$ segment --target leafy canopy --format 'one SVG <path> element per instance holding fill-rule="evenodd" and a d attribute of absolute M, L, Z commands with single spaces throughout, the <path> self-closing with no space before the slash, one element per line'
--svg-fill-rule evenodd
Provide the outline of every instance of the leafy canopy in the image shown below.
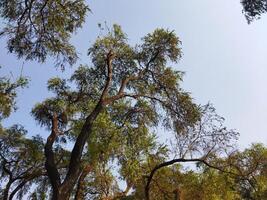
<path fill-rule="evenodd" d="M 14 52 L 19 58 L 23 57 L 27 60 L 37 60 L 40 62 L 44 62 L 49 54 L 57 59 L 57 64 L 62 65 L 65 63 L 74 64 L 77 58 L 76 52 L 74 47 L 69 41 L 72 33 L 76 32 L 77 29 L 81 27 L 85 19 L 86 13 L 89 9 L 83 0 L 22 0 L 0 0 L 0 16 L 5 20 L 5 25 L 0 34 L 2 36 L 6 36 L 8 40 L 7 45 L 9 52 Z"/>

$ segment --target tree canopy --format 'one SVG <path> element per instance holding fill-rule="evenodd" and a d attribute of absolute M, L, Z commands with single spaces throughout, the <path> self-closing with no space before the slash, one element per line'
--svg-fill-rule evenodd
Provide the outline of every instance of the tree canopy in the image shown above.
<path fill-rule="evenodd" d="M 250 23 L 254 20 L 257 19 L 258 19 L 262 16 L 261 15 L 267 12 L 267 1 L 265 0 L 242 0 L 241 3 L 243 7 L 243 12 L 249 24 Z"/>
<path fill-rule="evenodd" d="M 113 29 L 105 36 L 98 39 L 88 51 L 92 59 L 92 67 L 84 66 L 80 66 L 69 80 L 77 85 L 74 89 L 67 85 L 68 80 L 56 78 L 50 80 L 47 87 L 54 92 L 56 96 L 46 100 L 42 103 L 37 105 L 33 110 L 33 115 L 40 124 L 52 131 L 45 146 L 46 166 L 53 188 L 54 195 L 63 195 L 65 198 L 70 195 L 79 176 L 81 167 L 85 143 L 90 144 L 95 130 L 95 124 L 102 115 L 106 115 L 110 128 L 113 128 L 110 135 L 121 138 L 115 134 L 132 134 L 131 132 L 142 135 L 150 129 L 161 124 L 168 128 L 179 132 L 195 123 L 200 116 L 199 108 L 196 104 L 192 102 L 190 95 L 181 88 L 179 83 L 182 79 L 182 73 L 166 66 L 168 62 L 177 62 L 181 55 L 180 42 L 173 32 L 161 29 L 156 30 L 142 39 L 143 43 L 135 47 L 128 46 L 126 36 L 118 25 L 114 25 Z M 64 136 L 66 131 L 73 135 L 74 145 L 72 151 L 67 173 L 62 181 L 54 160 L 53 144 L 58 137 Z M 75 128 L 75 133 L 71 133 L 74 126 Z M 98 143 L 97 147 L 92 149 L 101 148 Z M 77 120 L 80 124 L 75 124 Z"/>
<path fill-rule="evenodd" d="M 182 58 L 181 40 L 174 32 L 167 29 L 159 28 L 141 38 L 140 44 L 130 45 L 127 36 L 119 25 L 115 24 L 108 32 L 98 37 L 88 50 L 91 62 L 78 66 L 69 78 L 56 76 L 48 80 L 47 88 L 53 95 L 36 104 L 32 109 L 31 114 L 38 124 L 49 132 L 46 138 L 31 132 L 32 138 L 21 124 L 17 123 L 10 127 L 5 127 L 0 123 L 0 198 L 6 200 L 30 198 L 36 200 L 65 200 L 70 199 L 81 200 L 85 199 L 102 200 L 189 200 L 193 199 L 206 200 L 261 200 L 267 198 L 267 148 L 262 144 L 255 144 L 242 151 L 237 149 L 236 144 L 239 135 L 237 131 L 226 127 L 224 118 L 217 114 L 212 104 L 199 105 L 182 86 L 184 72 L 176 69 L 174 65 Z M 64 68 L 66 64 L 75 65 L 78 57 L 76 50 L 70 42 L 71 37 L 83 24 L 89 8 L 84 0 L 10 0 L 1 0 L 0 5 L 0 14 L 5 23 L 0 35 L 7 38 L 8 51 L 14 53 L 20 58 L 44 63 L 49 56 L 55 58 L 56 64 Z M 27 87 L 28 79 L 22 76 L 14 80 L 4 76 L 0 78 L 0 122 L 16 110 L 17 89 Z M 266 1 L 255 1 L 241 0 L 245 16 L 249 23 L 267 11 Z M 165 133 L 172 141 L 166 144 L 160 137 Z M 184 167 L 183 163 L 194 163 L 190 168 Z"/>
<path fill-rule="evenodd" d="M 37 60 L 40 62 L 44 62 L 49 54 L 50 55 L 55 58 L 58 65 L 62 65 L 67 63 L 72 64 L 76 63 L 77 55 L 75 48 L 69 42 L 72 34 L 76 32 L 79 27 L 80 29 L 85 20 L 86 14 L 89 9 L 84 0 L 57 0 L 53 1 L 49 0 L 4 0 L 0 0 L 0 15 L 6 23 L 0 34 L 2 36 L 6 36 L 7 40 L 7 45 L 8 51 L 16 54 L 19 58 L 23 57 L 27 60 Z"/>
<path fill-rule="evenodd" d="M 57 0 L 53 1 L 49 0 L 0 0 L 0 15 L 4 23 L 1 31 L 0 36 L 5 36 L 7 40 L 7 48 L 9 52 L 14 53 L 20 58 L 23 58 L 27 60 L 36 60 L 40 62 L 45 62 L 48 56 L 55 57 L 56 65 L 64 68 L 66 64 L 73 65 L 77 60 L 78 56 L 74 46 L 70 42 L 71 37 L 85 22 L 86 15 L 90 10 L 85 0 Z M 249 23 L 258 18 L 267 11 L 267 0 L 242 0 L 243 12 L 248 22 Z"/>
<path fill-rule="evenodd" d="M 1 194 L 3 199 L 23 198 L 26 194 L 33 199 L 93 199 L 97 200 L 126 199 L 170 199 L 179 198 L 190 199 L 194 198 L 205 199 L 239 199 L 260 198 L 264 197 L 266 190 L 264 185 L 265 177 L 264 171 L 265 161 L 260 160 L 265 156 L 265 147 L 257 145 L 243 152 L 236 152 L 235 143 L 239 135 L 235 130 L 227 129 L 224 124 L 224 119 L 217 114 L 211 104 L 199 105 L 194 102 L 189 93 L 181 88 L 183 73 L 169 66 L 173 63 L 178 62 L 181 57 L 180 41 L 173 31 L 158 29 L 142 38 L 142 43 L 133 47 L 129 45 L 126 35 L 118 25 L 114 25 L 112 29 L 105 35 L 99 37 L 89 49 L 88 54 L 92 60 L 91 66 L 80 65 L 69 79 L 55 77 L 48 80 L 48 89 L 55 95 L 34 106 L 32 114 L 39 124 L 47 129 L 50 133 L 46 141 L 39 136 L 27 139 L 26 130 L 20 125 L 1 129 L 1 149 L 2 181 L 3 189 Z M 158 129 L 163 128 L 174 136 L 170 147 L 157 139 Z M 12 105 L 16 94 L 15 89 L 26 84 L 24 78 L 15 83 L 4 87 L 14 90 L 12 102 L 2 105 Z M 190 171 L 183 169 L 182 165 L 174 165 L 185 162 L 193 162 L 199 167 L 200 171 Z M 212 188 L 215 181 L 219 188 Z M 224 195 L 220 194 L 221 188 L 224 188 Z M 120 183 L 124 183 L 125 187 L 121 188 Z M 24 155 L 28 159 L 21 159 Z M 211 178 L 213 182 L 207 181 Z"/>

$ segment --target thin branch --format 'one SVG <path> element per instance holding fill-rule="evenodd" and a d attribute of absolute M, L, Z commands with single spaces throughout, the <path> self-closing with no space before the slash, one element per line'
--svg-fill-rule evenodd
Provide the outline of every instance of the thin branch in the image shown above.
<path fill-rule="evenodd" d="M 114 54 L 112 51 L 111 49 L 107 55 L 106 62 L 108 74 L 107 75 L 106 83 L 103 90 L 102 94 L 100 98 L 101 101 L 105 100 L 104 99 L 108 94 L 108 92 L 112 82 L 112 76 L 113 74 L 112 69 L 113 71 L 112 64 L 112 59 L 113 59 L 115 55 Z"/>

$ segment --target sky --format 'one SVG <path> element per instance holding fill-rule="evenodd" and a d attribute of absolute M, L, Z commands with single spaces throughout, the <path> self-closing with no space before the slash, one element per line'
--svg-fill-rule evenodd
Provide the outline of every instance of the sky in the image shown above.
<path fill-rule="evenodd" d="M 239 147 L 244 148 L 254 142 L 259 142 L 267 144 L 267 88 L 267 55 L 267 15 L 249 25 L 242 14 L 242 9 L 239 0 L 203 0 L 199 1 L 187 0 L 137 0 L 133 1 L 127 0 L 92 0 L 88 2 L 92 12 L 88 14 L 85 24 L 72 39 L 73 44 L 77 47 L 80 57 L 78 64 L 63 71 L 54 68 L 54 63 L 50 60 L 43 64 L 18 60 L 13 54 L 7 54 L 5 39 L 0 40 L 0 75 L 7 75 L 14 78 L 22 74 L 29 77 L 31 81 L 28 88 L 19 91 L 17 104 L 19 109 L 8 119 L 3 122 L 6 127 L 16 123 L 24 125 L 31 135 L 40 134 L 46 137 L 47 133 L 44 129 L 40 128 L 31 116 L 30 111 L 35 104 L 43 100 L 52 94 L 47 92 L 46 85 L 48 79 L 55 76 L 64 77 L 69 77 L 78 65 L 90 63 L 90 59 L 86 54 L 87 50 L 101 32 L 98 28 L 98 22 L 110 26 L 115 23 L 121 25 L 123 30 L 128 34 L 129 42 L 133 45 L 140 42 L 140 38 L 157 28 L 167 28 L 176 32 L 182 42 L 183 57 L 179 63 L 172 66 L 176 69 L 186 72 L 182 86 L 185 90 L 190 91 L 196 103 L 204 104 L 209 102 L 213 104 L 219 114 L 225 118 L 227 127 L 240 132 Z"/>

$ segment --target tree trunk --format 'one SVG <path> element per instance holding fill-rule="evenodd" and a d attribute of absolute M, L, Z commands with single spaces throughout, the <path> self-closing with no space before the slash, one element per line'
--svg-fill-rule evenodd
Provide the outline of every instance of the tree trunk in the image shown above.
<path fill-rule="evenodd" d="M 69 165 L 67 174 L 65 179 L 62 183 L 60 180 L 60 176 L 56 167 L 54 159 L 54 153 L 52 149 L 52 146 L 56 137 L 55 131 L 52 131 L 51 135 L 48 138 L 45 148 L 46 164 L 46 168 L 48 176 L 50 180 L 53 191 L 52 200 L 68 200 L 70 197 L 79 178 L 81 174 L 81 159 L 84 146 L 91 134 L 94 121 L 102 110 L 103 108 L 102 102 L 99 102 L 95 108 L 92 112 L 87 118 L 85 123 L 82 128 L 81 132 L 78 136 L 71 154 L 70 164 Z"/>
<path fill-rule="evenodd" d="M 70 163 L 69 161 L 68 171 L 65 178 L 63 182 L 61 182 L 59 173 L 55 164 L 54 158 L 54 154 L 52 146 L 57 136 L 58 129 L 57 124 L 57 119 L 53 120 L 54 128 L 52 125 L 52 132 L 47 141 L 46 148 L 45 146 L 46 166 L 47 171 L 53 190 L 53 196 L 52 200 L 68 200 L 71 195 L 78 180 L 81 175 L 81 161 L 83 153 L 84 147 L 86 143 L 92 132 L 93 124 L 96 119 L 103 109 L 107 102 L 105 102 L 105 98 L 108 94 L 111 85 L 112 79 L 112 60 L 115 56 L 111 50 L 107 55 L 106 62 L 108 71 L 108 75 L 106 81 L 106 83 L 99 101 L 93 110 L 86 119 L 81 131 L 76 140 L 73 148 L 71 154 Z M 54 117 L 57 118 L 56 114 Z M 53 132 L 53 128 L 55 129 Z"/>
<path fill-rule="evenodd" d="M 63 191 L 63 189 L 59 189 L 58 191 L 53 191 L 52 200 L 69 200 L 71 193 L 72 192 L 67 191 Z"/>
<path fill-rule="evenodd" d="M 181 192 L 182 191 L 178 188 L 173 191 L 174 195 L 174 200 L 183 200 Z"/>
<path fill-rule="evenodd" d="M 62 191 L 67 191 L 69 195 L 73 190 L 81 174 L 81 160 L 82 154 L 85 144 L 90 136 L 92 131 L 94 121 L 95 121 L 98 115 L 99 115 L 103 108 L 103 104 L 100 101 L 92 112 L 88 117 L 83 127 L 82 128 L 81 132 L 78 136 L 71 154 L 71 157 L 68 172 L 64 181 L 62 184 Z"/>
<path fill-rule="evenodd" d="M 90 173 L 91 169 L 91 166 L 89 165 L 87 165 L 83 170 L 81 175 L 78 181 L 76 194 L 75 196 L 75 200 L 84 200 L 85 198 L 84 191 L 85 193 L 85 187 L 86 185 L 85 180 L 86 176 Z"/>

